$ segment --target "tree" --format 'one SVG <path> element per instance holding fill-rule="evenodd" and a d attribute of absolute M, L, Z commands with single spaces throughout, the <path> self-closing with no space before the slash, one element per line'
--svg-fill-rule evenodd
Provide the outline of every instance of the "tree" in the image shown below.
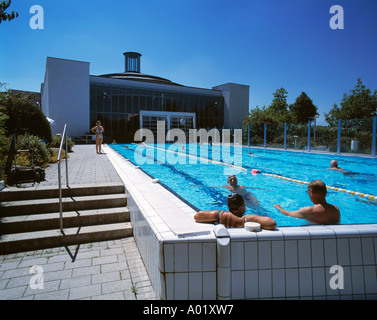
<path fill-rule="evenodd" d="M 21 93 L 16 95 L 9 92 L 1 93 L 0 100 L 0 106 L 4 106 L 5 108 L 4 112 L 8 117 L 5 122 L 5 127 L 9 134 L 11 134 L 18 128 L 24 128 L 28 130 L 30 134 L 38 136 L 42 139 L 46 139 L 47 141 L 51 141 L 52 134 L 50 124 L 40 109 L 27 98 L 23 97 Z"/>
<path fill-rule="evenodd" d="M 0 23 L 2 23 L 2 21 L 6 21 L 6 20 L 10 21 L 18 17 L 18 13 L 13 11 L 9 14 L 5 12 L 9 7 L 11 4 L 11 0 L 7 0 L 9 1 L 1 1 L 0 4 Z"/>
<path fill-rule="evenodd" d="M 325 116 L 326 121 L 328 122 L 330 126 L 336 126 L 338 119 L 346 120 L 372 118 L 373 116 L 377 116 L 377 91 L 376 89 L 372 95 L 371 89 L 365 87 L 362 83 L 361 79 L 357 78 L 357 83 L 354 89 L 350 91 L 350 94 L 344 94 L 342 100 L 340 104 L 340 108 L 335 103 L 331 110 Z"/>
<path fill-rule="evenodd" d="M 292 104 L 289 107 L 290 110 L 295 123 L 300 124 L 304 124 L 308 123 L 309 120 L 317 115 L 317 108 L 313 103 L 313 102 L 308 96 L 305 92 L 302 92 L 299 97 L 297 97 L 296 101 Z"/>
<path fill-rule="evenodd" d="M 288 92 L 283 88 L 281 88 L 276 90 L 273 94 L 274 98 L 272 101 L 271 105 L 267 108 L 267 112 L 275 123 L 279 122 L 283 122 L 287 120 L 288 113 L 288 109 L 287 96 Z"/>

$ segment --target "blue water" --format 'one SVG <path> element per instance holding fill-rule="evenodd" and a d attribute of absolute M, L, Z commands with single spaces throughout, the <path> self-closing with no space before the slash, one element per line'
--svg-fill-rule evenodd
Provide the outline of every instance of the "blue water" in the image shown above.
<path fill-rule="evenodd" d="M 119 144 L 110 146 L 119 153 L 137 165 L 199 210 L 227 210 L 226 199 L 230 191 L 223 187 L 227 182 L 228 174 L 236 174 L 239 185 L 244 185 L 251 194 L 258 199 L 259 205 L 248 205 L 246 214 L 250 213 L 271 217 L 276 221 L 278 226 L 290 226 L 307 225 L 308 221 L 282 215 L 273 205 L 278 203 L 285 209 L 292 211 L 312 204 L 306 192 L 307 185 L 287 181 L 259 174 L 254 175 L 249 172 L 254 168 L 266 173 L 270 173 L 309 182 L 316 179 L 324 181 L 326 185 L 369 194 L 377 196 L 377 159 L 369 158 L 313 154 L 260 149 L 242 148 L 237 147 L 238 156 L 234 164 L 246 169 L 246 171 L 215 163 L 201 161 L 194 157 L 213 159 L 219 162 L 233 163 L 234 147 L 227 148 L 228 156 L 224 158 L 219 146 L 183 145 L 174 144 L 170 145 L 155 145 L 158 149 L 150 147 L 146 148 L 132 144 Z M 377 223 L 377 201 L 369 201 L 362 197 L 346 194 L 338 191 L 328 190 L 327 197 L 327 202 L 338 206 L 341 213 L 341 224 L 354 224 Z M 341 167 L 349 172 L 344 173 L 328 169 L 331 159 L 336 159 Z M 173 152 L 194 155 L 189 157 Z M 170 149 L 165 153 L 162 148 Z M 250 151 L 254 152 L 254 156 L 250 155 Z"/>

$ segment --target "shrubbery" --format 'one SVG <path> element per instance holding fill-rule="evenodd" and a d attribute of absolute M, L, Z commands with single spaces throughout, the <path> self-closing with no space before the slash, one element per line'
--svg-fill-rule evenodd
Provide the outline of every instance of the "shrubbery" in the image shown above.
<path fill-rule="evenodd" d="M 33 154 L 33 161 L 35 166 L 39 166 L 43 167 L 47 166 L 48 162 L 49 162 L 50 152 L 47 147 L 45 143 L 38 137 L 31 135 L 30 138 L 30 148 Z M 25 153 L 18 154 L 16 160 L 18 165 L 31 166 L 31 156 L 29 152 Z M 28 149 L 28 135 L 19 136 L 17 140 L 17 146 L 18 150 L 23 149 Z"/>
<path fill-rule="evenodd" d="M 13 137 L 13 132 L 19 128 L 25 128 L 30 134 L 30 147 L 33 153 L 33 164 L 36 166 L 45 167 L 50 163 L 57 162 L 58 150 L 54 149 L 60 147 L 61 136 L 56 136 L 52 137 L 50 125 L 46 118 L 39 108 L 31 102 L 29 98 L 25 98 L 21 94 L 15 95 L 8 91 L 0 92 L 0 180 L 6 180 L 5 169 Z M 32 166 L 30 152 L 21 152 L 16 155 L 16 164 L 22 166 Z M 28 135 L 18 135 L 17 140 L 17 150 L 24 150 L 29 148 Z M 70 138 L 68 138 L 68 149 L 71 153 L 74 144 Z M 61 154 L 63 159 L 65 156 L 65 144 Z M 5 86 L 0 83 L 0 89 Z"/>
<path fill-rule="evenodd" d="M 62 136 L 60 135 L 56 135 L 58 136 L 53 136 L 51 141 L 50 146 L 52 148 L 58 148 L 60 147 L 61 139 Z M 72 152 L 72 149 L 74 145 L 74 142 L 68 136 L 68 152 Z M 64 150 L 66 149 L 65 142 L 64 140 L 63 144 L 63 148 Z"/>
<path fill-rule="evenodd" d="M 3 112 L 7 115 L 7 119 L 5 121 L 5 128 L 10 135 L 18 128 L 26 128 L 30 134 L 37 136 L 50 142 L 52 137 L 50 124 L 40 109 L 27 98 L 24 97 L 20 94 L 15 95 L 9 92 L 3 92 L 1 98 L 0 104 L 4 106 L 5 108 Z"/>

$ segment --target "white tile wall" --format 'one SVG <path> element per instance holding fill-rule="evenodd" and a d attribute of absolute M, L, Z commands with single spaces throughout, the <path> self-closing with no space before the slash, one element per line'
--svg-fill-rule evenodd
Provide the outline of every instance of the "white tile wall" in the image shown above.
<path fill-rule="evenodd" d="M 369 225 L 283 227 L 274 231 L 248 232 L 242 229 L 229 229 L 230 237 L 228 267 L 221 269 L 217 267 L 218 255 L 217 247 L 212 225 L 194 223 L 192 209 L 158 184 L 152 184 L 149 178 L 140 170 L 135 170 L 132 165 L 108 147 L 108 155 L 126 186 L 135 238 L 157 295 L 162 299 L 216 299 L 218 292 L 227 283 L 223 281 L 222 273 L 229 275 L 230 298 L 235 299 L 377 299 L 377 224 Z M 328 271 L 333 264 L 343 266 L 344 276 L 344 290 L 330 288 L 330 280 L 334 275 Z"/>

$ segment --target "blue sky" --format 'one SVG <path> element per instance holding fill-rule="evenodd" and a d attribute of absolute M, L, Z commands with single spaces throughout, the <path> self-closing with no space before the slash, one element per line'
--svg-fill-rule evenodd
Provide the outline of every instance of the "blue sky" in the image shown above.
<path fill-rule="evenodd" d="M 47 56 L 90 62 L 90 73 L 94 75 L 124 71 L 124 59 L 122 52 L 135 51 L 142 53 L 141 72 L 167 78 L 183 85 L 208 88 L 228 82 L 250 85 L 250 108 L 269 106 L 273 98 L 272 93 L 283 86 L 288 92 L 288 103 L 293 103 L 302 91 L 306 92 L 318 108 L 323 120 L 323 112 L 328 112 L 334 103 L 340 104 L 343 94 L 353 89 L 359 76 L 365 85 L 373 90 L 377 90 L 377 0 L 371 0 L 208 0 L 110 0 L 104 1 L 13 0 L 10 9 L 19 12 L 19 17 L 13 21 L 0 23 L 0 82 L 6 82 L 8 88 L 35 91 L 39 91 L 43 81 Z M 329 22 L 332 16 L 329 11 L 332 5 L 342 5 L 344 12 L 344 30 L 331 30 Z M 29 23 L 33 15 L 29 11 L 32 5 L 41 5 L 44 10 L 44 30 L 31 30 Z"/>

